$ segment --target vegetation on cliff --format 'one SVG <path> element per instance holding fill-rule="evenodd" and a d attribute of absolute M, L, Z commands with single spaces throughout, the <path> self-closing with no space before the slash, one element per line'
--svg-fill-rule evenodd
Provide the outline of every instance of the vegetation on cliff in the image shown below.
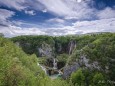
<path fill-rule="evenodd" d="M 101 34 L 92 34 L 76 36 L 62 36 L 58 37 L 44 36 L 20 36 L 9 39 L 3 38 L 1 35 L 0 40 L 0 85 L 5 86 L 5 85 L 10 86 L 114 86 L 115 84 L 115 79 L 114 75 L 115 69 L 115 53 L 114 55 L 115 49 L 115 34 L 113 33 L 103 33 Z M 49 59 L 52 54 L 52 57 L 50 58 L 54 58 L 58 60 L 58 64 L 56 65 L 60 68 L 65 66 L 65 68 L 71 67 L 73 66 L 78 67 L 74 72 L 72 68 L 71 68 L 67 70 L 62 69 L 63 72 L 67 72 L 71 71 L 71 74 L 66 75 L 69 76 L 64 80 L 62 75 L 62 78 L 58 78 L 54 80 L 53 80 L 47 76 L 41 68 L 41 67 L 36 64 L 39 63 L 44 65 L 48 65 L 47 59 Z M 76 64 L 80 65 L 79 66 L 74 65 Z M 40 48 L 42 52 L 39 51 Z"/>

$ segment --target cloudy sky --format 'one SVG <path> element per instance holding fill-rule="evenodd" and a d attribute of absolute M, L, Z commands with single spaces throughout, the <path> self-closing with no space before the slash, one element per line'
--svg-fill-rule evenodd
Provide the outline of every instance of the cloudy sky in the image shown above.
<path fill-rule="evenodd" d="M 10 37 L 21 35 L 50 35 L 54 36 L 63 35 L 78 34 L 82 34 L 94 32 L 115 32 L 115 0 L 0 0 L 0 33 L 4 33 L 5 36 Z"/>

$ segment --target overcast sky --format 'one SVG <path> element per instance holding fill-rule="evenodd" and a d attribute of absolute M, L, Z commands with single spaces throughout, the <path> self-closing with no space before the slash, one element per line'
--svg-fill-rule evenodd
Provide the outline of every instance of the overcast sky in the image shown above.
<path fill-rule="evenodd" d="M 78 34 L 82 34 L 94 32 L 115 32 L 115 0 L 0 0 L 0 33 L 4 33 L 5 36 L 9 37 L 21 35 L 50 35 L 54 36 L 63 35 Z"/>

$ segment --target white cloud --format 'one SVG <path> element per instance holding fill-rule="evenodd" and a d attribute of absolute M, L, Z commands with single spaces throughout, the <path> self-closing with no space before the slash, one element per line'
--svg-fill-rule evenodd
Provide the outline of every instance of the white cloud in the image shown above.
<path fill-rule="evenodd" d="M 13 11 L 11 11 L 4 9 L 0 9 L 0 20 L 6 20 L 11 17 L 15 14 Z"/>
<path fill-rule="evenodd" d="M 44 34 L 46 33 L 41 30 L 37 28 L 22 28 L 14 26 L 10 26 L 10 29 L 11 27 L 13 31 L 12 31 L 14 35 L 46 35 Z"/>
<path fill-rule="evenodd" d="M 47 9 L 43 9 L 42 12 L 46 13 L 47 11 Z"/>
<path fill-rule="evenodd" d="M 59 17 L 60 16 L 65 18 L 66 19 L 75 19 L 79 20 L 88 19 L 94 19 L 92 18 L 97 17 L 101 19 L 112 18 L 114 18 L 115 17 L 114 13 L 115 15 L 115 10 L 109 7 L 108 7 L 103 10 L 99 11 L 94 8 L 89 7 L 89 2 L 91 5 L 93 1 L 91 0 L 32 0 L 34 1 L 28 0 L 0 0 L 0 6 L 6 6 L 10 8 L 13 8 L 20 11 L 23 10 L 25 10 L 25 13 L 31 15 L 35 15 L 36 13 L 35 14 L 34 10 L 38 10 L 38 11 L 40 10 L 45 13 L 46 12 L 50 12 L 50 13 Z M 28 9 L 32 9 L 33 10 L 28 10 Z"/>
<path fill-rule="evenodd" d="M 14 15 L 16 14 L 12 11 L 4 9 L 0 9 L 0 26 L 8 26 L 10 23 L 9 18 L 13 16 Z"/>
<path fill-rule="evenodd" d="M 36 28 L 23 28 L 15 26 L 9 25 L 11 26 L 7 27 L 0 26 L 1 30 L 0 28 L 0 33 L 3 33 L 6 37 L 10 37 L 22 35 L 43 35 L 47 34 L 40 29 Z"/>
<path fill-rule="evenodd" d="M 114 30 L 115 26 L 115 18 L 110 18 L 112 19 L 105 19 L 90 21 L 83 21 L 74 23 L 73 26 L 75 28 L 79 28 L 79 30 L 81 30 L 85 33 L 93 32 L 97 32 L 110 31 L 108 32 L 114 31 L 115 33 L 115 28 Z"/>
<path fill-rule="evenodd" d="M 83 18 L 87 19 L 85 18 L 90 18 L 90 15 L 93 10 L 89 8 L 88 4 L 89 2 L 89 0 L 83 0 L 85 1 L 79 0 L 32 0 L 34 1 L 28 0 L 0 0 L 0 6 L 5 6 L 9 8 L 13 8 L 20 11 L 22 10 L 26 10 L 30 8 L 32 8 L 34 10 L 41 10 L 43 12 L 48 12 L 46 11 L 53 13 L 55 15 L 61 16 L 64 17 L 69 17 L 79 19 Z M 33 14 L 33 11 L 27 11 L 24 13 Z"/>
<path fill-rule="evenodd" d="M 0 4 L 1 6 L 5 6 L 11 8 L 13 8 L 17 10 L 22 10 L 28 7 L 23 5 L 25 2 L 25 0 L 0 0 Z"/>
<path fill-rule="evenodd" d="M 35 11 L 33 10 L 25 10 L 25 13 L 31 15 L 36 15 Z"/>
<path fill-rule="evenodd" d="M 115 18 L 115 10 L 109 7 L 106 7 L 105 9 L 98 12 L 97 16 L 101 19 L 102 19 Z"/>
<path fill-rule="evenodd" d="M 71 16 L 71 18 L 82 19 L 87 19 L 91 18 L 91 17 L 93 10 L 94 9 L 92 9 L 88 6 L 89 0 L 83 0 L 85 1 L 77 0 L 79 1 L 73 0 L 38 0 L 42 5 L 43 3 L 43 9 L 46 8 L 47 8 L 47 10 L 55 15 L 61 16 L 67 18 L 65 19 L 69 19 Z M 77 2 L 82 2 L 80 3 Z"/>
<path fill-rule="evenodd" d="M 54 0 L 56 1 L 52 0 L 41 0 L 43 1 L 39 0 L 38 1 L 44 5 L 47 9 L 47 10 L 52 12 L 61 16 L 61 15 L 65 15 L 69 13 L 68 11 L 71 11 L 62 0 Z"/>
<path fill-rule="evenodd" d="M 71 34 L 69 35 L 74 34 L 72 35 L 77 34 L 83 34 L 95 32 L 115 32 L 115 18 L 110 18 L 112 19 L 104 19 L 100 20 L 88 21 L 79 21 L 72 24 L 74 25 L 70 26 L 65 26 L 61 28 L 48 28 L 45 30 L 44 31 L 46 34 L 51 35 L 56 35 L 57 36 L 62 35 L 66 35 Z"/>
<path fill-rule="evenodd" d="M 89 3 L 93 5 L 93 1 L 91 0 L 36 0 L 42 4 L 40 7 L 40 11 L 41 10 L 47 9 L 47 11 L 57 16 L 60 16 L 65 18 L 66 19 L 76 19 L 78 20 L 91 19 L 97 18 L 102 19 L 115 18 L 115 10 L 109 7 L 107 7 L 103 10 L 100 10 L 100 11 L 95 8 L 92 7 L 92 9 L 89 5 Z"/>
<path fill-rule="evenodd" d="M 54 18 L 47 20 L 47 22 L 60 23 L 64 23 L 65 21 L 65 20 L 58 18 Z"/>
<path fill-rule="evenodd" d="M 58 27 L 53 28 L 43 27 L 43 29 L 37 28 L 38 27 L 33 27 L 27 28 L 21 27 L 22 24 L 22 27 L 24 23 L 20 21 L 13 24 L 14 22 L 9 20 L 9 18 L 16 14 L 15 13 L 11 11 L 3 9 L 0 9 L 0 32 L 5 34 L 7 36 L 27 35 L 60 35 L 77 34 L 81 34 L 95 32 L 115 32 L 115 10 L 109 7 L 108 7 L 103 10 L 99 11 L 95 9 L 89 7 L 88 4 L 92 0 L 36 0 L 37 2 L 36 4 L 35 2 L 35 7 L 32 9 L 40 10 L 43 12 L 49 12 L 52 14 L 57 16 L 57 18 L 50 19 L 45 22 L 45 23 L 49 22 L 53 23 L 52 22 L 56 23 Z M 27 2 L 28 1 L 22 0 L 6 0 L 2 1 L 2 0 L 0 1 L 0 5 L 8 6 L 7 7 L 16 9 L 20 11 L 21 10 L 25 10 L 25 13 L 30 15 L 34 15 L 37 14 L 33 11 L 35 10 L 29 10 L 27 9 L 32 7 L 28 7 L 28 6 L 32 6 L 31 3 L 27 6 L 26 5 L 23 4 Z M 66 21 L 66 19 L 77 19 L 77 21 L 76 22 L 72 24 L 72 26 L 67 25 L 67 26 L 61 25 L 62 24 L 64 24 Z M 83 21 L 85 19 L 90 19 L 94 17 L 98 17 L 99 20 Z M 31 24 L 25 24 L 29 26 Z M 42 5 L 38 5 L 41 3 Z M 40 3 L 38 3 L 39 1 Z"/>
<path fill-rule="evenodd" d="M 75 0 L 79 3 L 83 0 Z"/>
<path fill-rule="evenodd" d="M 5 35 L 9 37 L 10 36 L 11 38 L 11 36 L 26 35 L 49 35 L 53 36 L 66 35 L 71 34 L 69 35 L 74 34 L 82 34 L 96 32 L 115 32 L 115 18 L 110 18 L 112 19 L 105 19 L 90 21 L 78 21 L 72 24 L 74 25 L 70 26 L 65 26 L 58 28 L 60 27 L 56 28 L 44 28 L 42 29 L 34 27 L 32 28 L 24 28 L 17 26 L 10 25 L 9 27 L 0 26 L 0 33 L 4 33 Z"/>

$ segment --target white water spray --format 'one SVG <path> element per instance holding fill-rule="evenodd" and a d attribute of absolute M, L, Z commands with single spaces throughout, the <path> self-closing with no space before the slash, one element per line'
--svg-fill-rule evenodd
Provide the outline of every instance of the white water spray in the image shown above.
<path fill-rule="evenodd" d="M 57 63 L 55 58 L 54 57 L 53 64 L 53 69 L 57 69 Z"/>
<path fill-rule="evenodd" d="M 45 73 L 46 75 L 47 73 L 46 68 L 38 63 L 37 62 L 38 67 L 39 65 Z"/>

